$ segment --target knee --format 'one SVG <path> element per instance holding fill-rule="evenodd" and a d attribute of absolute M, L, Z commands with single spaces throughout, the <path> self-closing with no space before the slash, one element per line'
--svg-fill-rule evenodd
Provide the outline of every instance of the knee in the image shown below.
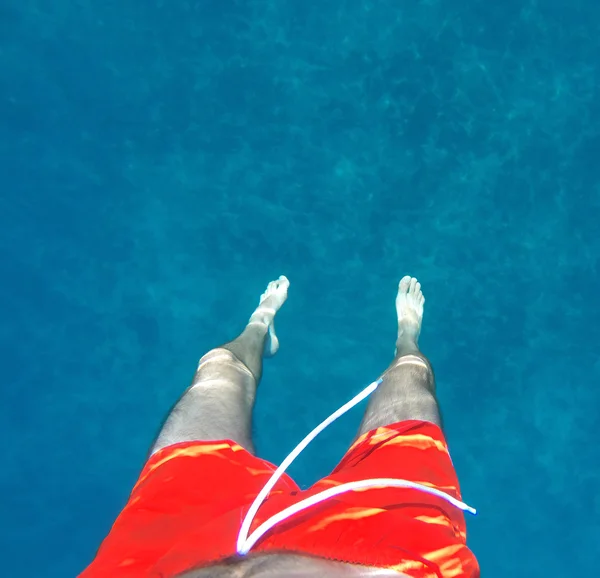
<path fill-rule="evenodd" d="M 209 351 L 199 361 L 197 370 L 209 365 L 223 364 L 223 366 L 229 367 L 235 367 L 243 369 L 247 372 L 249 371 L 245 364 L 232 352 L 228 348 L 220 347 Z"/>
<path fill-rule="evenodd" d="M 427 358 L 419 353 L 415 354 L 411 354 L 400 356 L 396 358 L 382 376 L 385 382 L 389 382 L 396 383 L 398 388 L 420 389 L 424 389 L 435 397 L 435 378 L 433 369 Z"/>
<path fill-rule="evenodd" d="M 198 363 L 198 367 L 203 364 L 216 359 L 233 359 L 234 355 L 229 350 L 222 347 L 216 347 L 203 355 Z"/>
<path fill-rule="evenodd" d="M 225 348 L 220 347 L 209 351 L 199 361 L 194 381 L 198 381 L 203 376 L 207 377 L 222 376 L 232 377 L 241 373 L 246 374 L 254 379 L 253 375 L 243 362 L 232 352 Z"/>
<path fill-rule="evenodd" d="M 388 371 L 390 371 L 398 367 L 409 367 L 418 368 L 420 367 L 432 373 L 434 372 L 428 359 L 424 355 L 417 351 L 416 352 L 397 356 L 392 363 Z"/>

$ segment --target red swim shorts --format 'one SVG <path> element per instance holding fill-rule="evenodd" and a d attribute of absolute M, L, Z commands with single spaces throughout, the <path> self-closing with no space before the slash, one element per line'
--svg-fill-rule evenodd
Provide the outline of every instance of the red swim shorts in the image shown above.
<path fill-rule="evenodd" d="M 183 442 L 166 447 L 152 456 L 144 467 L 126 505 L 99 549 L 96 558 L 79 578 L 167 578 L 235 556 L 236 543 L 241 523 L 253 500 L 275 470 L 274 465 L 251 454 L 231 440 L 206 442 Z M 250 552 L 287 552 L 316 556 L 350 563 L 394 569 L 414 578 L 479 578 L 479 565 L 466 544 L 466 528 L 463 512 L 442 498 L 411 488 L 377 488 L 348 492 L 306 509 L 276 526 L 258 541 Z M 401 422 L 369 431 L 355 442 L 332 473 L 303 492 L 286 473 L 277 483 L 259 510 L 251 526 L 250 533 L 270 517 L 302 499 L 343 483 L 371 478 L 399 478 L 434 487 L 460 500 L 459 485 L 442 431 L 434 424 L 417 420 Z"/>

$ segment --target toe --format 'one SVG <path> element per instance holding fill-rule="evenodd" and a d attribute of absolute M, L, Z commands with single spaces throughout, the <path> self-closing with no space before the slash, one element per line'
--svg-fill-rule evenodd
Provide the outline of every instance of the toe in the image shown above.
<path fill-rule="evenodd" d="M 399 288 L 400 292 L 405 293 L 407 292 L 410 286 L 410 284 L 411 278 L 408 276 L 404 276 L 401 280 L 399 284 Z"/>

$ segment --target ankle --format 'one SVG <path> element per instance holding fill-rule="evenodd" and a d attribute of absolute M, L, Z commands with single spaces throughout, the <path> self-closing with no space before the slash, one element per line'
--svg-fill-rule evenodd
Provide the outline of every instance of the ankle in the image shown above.
<path fill-rule="evenodd" d="M 246 341 L 256 342 L 257 341 L 265 340 L 269 329 L 269 323 L 259 318 L 251 318 L 244 329 L 240 337 L 244 337 Z"/>
<path fill-rule="evenodd" d="M 268 327 L 272 322 L 275 314 L 275 310 L 267 307 L 261 306 L 254 311 L 249 320 L 248 325 L 264 325 Z"/>
<path fill-rule="evenodd" d="M 400 357 L 406 355 L 420 355 L 420 352 L 416 338 L 411 336 L 403 335 L 398 338 L 396 342 L 396 348 L 395 357 Z"/>

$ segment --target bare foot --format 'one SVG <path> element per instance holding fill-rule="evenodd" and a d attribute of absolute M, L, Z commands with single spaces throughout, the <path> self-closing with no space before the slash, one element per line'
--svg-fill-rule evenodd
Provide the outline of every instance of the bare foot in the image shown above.
<path fill-rule="evenodd" d="M 268 332 L 264 354 L 269 357 L 274 355 L 277 351 L 279 347 L 279 341 L 276 335 L 274 325 L 274 319 L 275 315 L 287 298 L 287 293 L 290 283 L 288 279 L 283 275 L 278 278 L 280 279 L 270 282 L 266 290 L 261 296 L 259 305 L 250 318 L 249 324 L 261 323 L 267 326 Z"/>
<path fill-rule="evenodd" d="M 404 276 L 400 282 L 396 302 L 396 306 L 398 322 L 398 327 L 397 352 L 404 350 L 410 351 L 418 346 L 418 340 L 421 329 L 425 299 L 421 290 L 421 286 L 417 279 L 409 276 Z"/>

